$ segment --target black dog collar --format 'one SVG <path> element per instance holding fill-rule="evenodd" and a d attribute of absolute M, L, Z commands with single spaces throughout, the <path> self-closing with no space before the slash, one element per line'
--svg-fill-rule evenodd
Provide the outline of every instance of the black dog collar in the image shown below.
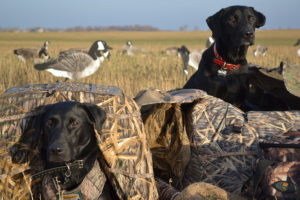
<path fill-rule="evenodd" d="M 41 177 L 42 177 L 48 174 L 52 174 L 64 172 L 66 176 L 70 176 L 71 169 L 75 169 L 74 168 L 78 169 L 83 168 L 83 165 L 84 161 L 82 160 L 77 160 L 71 163 L 68 163 L 64 166 L 57 167 L 45 170 L 42 171 L 32 175 L 31 178 L 31 179 L 35 179 Z"/>

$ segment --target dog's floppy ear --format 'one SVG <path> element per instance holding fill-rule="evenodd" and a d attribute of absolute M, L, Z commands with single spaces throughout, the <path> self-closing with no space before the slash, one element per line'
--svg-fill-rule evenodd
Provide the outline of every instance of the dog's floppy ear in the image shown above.
<path fill-rule="evenodd" d="M 30 118 L 30 119 L 27 123 L 27 125 L 19 139 L 17 143 L 13 145 L 10 149 L 10 153 L 12 158 L 13 163 L 17 163 L 19 164 L 24 163 L 30 161 L 33 157 L 38 155 L 33 155 L 34 151 L 39 144 L 42 130 L 43 118 L 44 114 L 46 111 L 51 106 L 39 106 L 41 107 L 37 107 L 34 111 L 35 112 L 40 113 L 39 114 Z"/>
<path fill-rule="evenodd" d="M 264 25 L 266 21 L 266 17 L 261 13 L 257 11 L 252 7 L 250 8 L 252 9 L 254 13 L 256 18 L 256 22 L 255 27 L 258 28 Z"/>
<path fill-rule="evenodd" d="M 207 24 L 211 30 L 213 34 L 213 36 L 216 40 L 218 34 L 220 30 L 220 26 L 221 26 L 220 24 L 221 18 L 224 12 L 224 9 L 222 9 L 215 14 L 207 18 L 206 21 Z"/>
<path fill-rule="evenodd" d="M 101 133 L 102 126 L 104 122 L 106 119 L 106 115 L 105 111 L 98 106 L 94 104 L 88 103 L 82 103 L 81 105 L 83 108 L 87 113 L 91 121 L 95 123 L 97 131 L 100 133 Z"/>

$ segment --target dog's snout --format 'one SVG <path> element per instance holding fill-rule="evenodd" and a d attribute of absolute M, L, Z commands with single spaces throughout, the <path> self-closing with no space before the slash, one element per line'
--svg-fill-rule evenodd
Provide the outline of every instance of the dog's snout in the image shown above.
<path fill-rule="evenodd" d="M 54 155 L 59 155 L 63 153 L 63 145 L 61 144 L 54 144 L 56 145 L 51 145 L 49 148 L 50 153 Z"/>
<path fill-rule="evenodd" d="M 247 31 L 245 34 L 246 37 L 251 38 L 255 35 L 254 34 L 253 31 Z"/>

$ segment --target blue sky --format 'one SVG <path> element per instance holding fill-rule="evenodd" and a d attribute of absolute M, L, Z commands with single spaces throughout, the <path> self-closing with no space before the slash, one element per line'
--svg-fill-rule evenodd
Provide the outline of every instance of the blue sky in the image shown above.
<path fill-rule="evenodd" d="M 136 25 L 150 25 L 163 30 L 178 30 L 182 25 L 187 25 L 189 30 L 193 30 L 196 25 L 202 30 L 208 30 L 205 20 L 209 16 L 213 14 L 222 8 L 233 5 L 244 5 L 251 6 L 265 15 L 267 19 L 266 24 L 262 29 L 293 28 L 300 28 L 299 12 L 300 6 L 300 0 L 105 0 L 53 0 L 49 1 L 39 0 L 0 0 L 0 27 L 5 28 L 21 28 L 21 29 L 33 27 L 58 28 L 65 28 L 77 26 L 85 26 Z"/>

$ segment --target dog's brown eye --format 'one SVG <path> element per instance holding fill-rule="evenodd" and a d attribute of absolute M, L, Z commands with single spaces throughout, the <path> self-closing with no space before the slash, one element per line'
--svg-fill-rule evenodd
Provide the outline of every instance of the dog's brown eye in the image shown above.
<path fill-rule="evenodd" d="M 253 16 L 249 16 L 249 22 L 253 23 L 255 21 L 255 17 Z"/>
<path fill-rule="evenodd" d="M 238 18 L 234 16 L 230 16 L 228 19 L 229 22 L 231 23 L 235 23 L 237 19 L 235 18 Z"/>
<path fill-rule="evenodd" d="M 53 121 L 52 120 L 48 120 L 46 123 L 46 126 L 50 128 L 53 126 Z"/>
<path fill-rule="evenodd" d="M 74 120 L 72 122 L 71 120 L 71 125 L 72 127 L 76 127 L 79 123 L 78 121 Z"/>

